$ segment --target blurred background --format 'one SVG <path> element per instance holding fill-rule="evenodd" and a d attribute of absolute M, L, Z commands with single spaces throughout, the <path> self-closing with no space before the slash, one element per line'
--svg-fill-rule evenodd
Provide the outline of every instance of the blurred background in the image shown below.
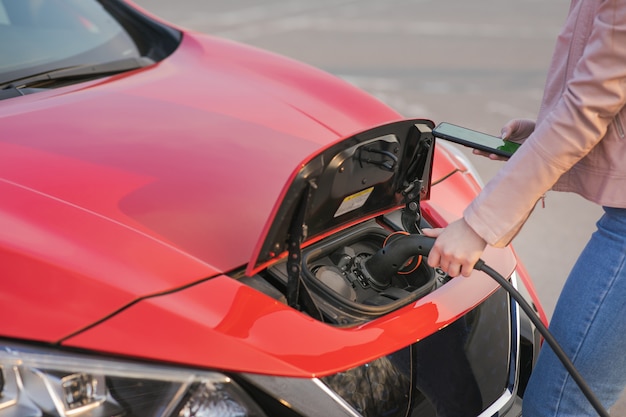
<path fill-rule="evenodd" d="M 236 0 L 220 1 L 198 0 L 134 0 L 137 4 L 158 16 L 185 28 L 226 38 L 272 51 L 310 64 L 336 75 L 369 92 L 407 117 L 429 118 L 436 122 L 446 121 L 489 133 L 498 135 L 503 124 L 513 118 L 536 118 L 544 82 L 555 41 L 568 9 L 569 0 L 403 0 Z M 513 244 L 533 279 L 548 317 L 552 314 L 556 300 L 569 271 L 593 230 L 602 209 L 573 194 L 548 192 L 544 208 L 540 203 Z M 463 149 L 486 182 L 503 164 L 475 156 Z M 622 400 L 611 415 L 626 416 L 626 401 Z"/>

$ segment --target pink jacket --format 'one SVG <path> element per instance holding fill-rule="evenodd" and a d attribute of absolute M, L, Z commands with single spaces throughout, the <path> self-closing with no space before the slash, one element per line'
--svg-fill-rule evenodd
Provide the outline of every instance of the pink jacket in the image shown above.
<path fill-rule="evenodd" d="M 541 107 L 534 131 L 464 212 L 464 218 L 470 226 L 492 246 L 505 246 L 513 239 L 540 198 L 549 190 L 576 192 L 587 199 L 604 206 L 626 208 L 626 142 L 624 121 L 626 117 L 626 0 L 572 0 L 566 23 L 558 39 L 548 75 Z"/>

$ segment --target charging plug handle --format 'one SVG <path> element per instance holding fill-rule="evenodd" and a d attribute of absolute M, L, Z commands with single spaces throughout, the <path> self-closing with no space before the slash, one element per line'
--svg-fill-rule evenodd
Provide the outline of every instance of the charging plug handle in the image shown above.
<path fill-rule="evenodd" d="M 398 272 L 406 262 L 410 258 L 417 255 L 428 256 L 436 239 L 424 235 L 414 234 L 410 235 L 402 235 L 391 240 L 391 242 L 365 261 L 362 265 L 361 271 L 365 277 L 373 287 L 381 290 L 390 286 L 392 277 Z"/>

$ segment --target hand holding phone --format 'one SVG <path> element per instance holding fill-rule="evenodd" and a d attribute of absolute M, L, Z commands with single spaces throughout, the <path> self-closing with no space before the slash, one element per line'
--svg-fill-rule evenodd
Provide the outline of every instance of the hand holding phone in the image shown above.
<path fill-rule="evenodd" d="M 442 122 L 433 129 L 433 136 L 476 149 L 488 154 L 495 154 L 507 158 L 511 157 L 520 144 L 502 139 L 498 137 L 448 123 Z"/>
<path fill-rule="evenodd" d="M 495 161 L 506 161 L 510 158 L 507 156 L 503 156 L 495 154 L 491 152 L 488 152 L 476 149 L 473 149 L 472 152 L 473 155 L 476 155 L 485 157 Z"/>

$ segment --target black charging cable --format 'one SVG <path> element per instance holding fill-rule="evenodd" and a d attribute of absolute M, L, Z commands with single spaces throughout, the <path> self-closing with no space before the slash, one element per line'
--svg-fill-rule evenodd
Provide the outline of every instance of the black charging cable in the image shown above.
<path fill-rule="evenodd" d="M 474 269 L 484 272 L 498 283 L 501 287 L 505 289 L 518 304 L 537 328 L 540 333 L 571 376 L 577 384 L 589 402 L 601 417 L 610 417 L 610 415 L 600 402 L 582 377 L 557 341 L 540 319 L 534 310 L 510 282 L 483 261 L 479 260 L 474 267 Z"/>
<path fill-rule="evenodd" d="M 362 264 L 361 273 L 375 288 L 385 288 L 390 285 L 392 277 L 397 273 L 407 260 L 416 255 L 428 256 L 436 239 L 419 234 L 411 234 L 409 235 L 399 235 L 393 238 L 390 242 Z M 552 349 L 600 417 L 611 417 L 604 408 L 563 350 L 554 337 L 540 319 L 534 310 L 510 282 L 497 272 L 486 264 L 482 259 L 475 264 L 474 269 L 484 272 L 493 279 L 510 294 L 526 314 Z"/>

